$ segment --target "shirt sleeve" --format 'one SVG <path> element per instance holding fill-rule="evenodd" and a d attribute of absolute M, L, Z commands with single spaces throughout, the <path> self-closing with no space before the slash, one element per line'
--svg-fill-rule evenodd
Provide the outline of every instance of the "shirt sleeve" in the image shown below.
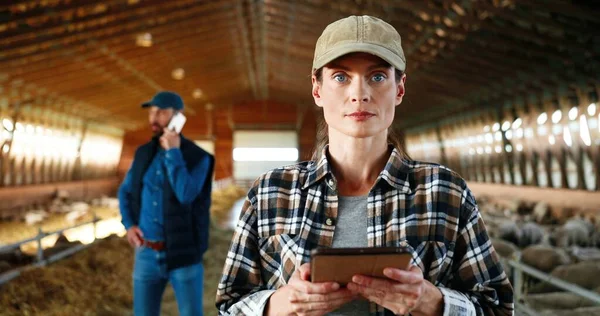
<path fill-rule="evenodd" d="M 173 148 L 166 151 L 164 163 L 166 169 L 169 182 L 179 202 L 183 204 L 188 204 L 194 201 L 203 188 L 206 181 L 211 181 L 212 175 L 210 171 L 211 156 L 207 155 L 189 172 L 187 168 L 181 152 L 179 148 Z"/>
<path fill-rule="evenodd" d="M 450 283 L 449 289 L 440 288 L 444 298 L 444 315 L 512 315 L 514 309 L 513 296 L 513 290 L 496 252 L 493 247 L 471 191 L 465 185 L 461 199 L 461 218 L 467 220 L 459 232 L 455 247 L 455 257 L 453 269 L 453 278 Z"/>
<path fill-rule="evenodd" d="M 243 206 L 241 214 L 231 242 L 220 282 L 217 289 L 216 304 L 220 315 L 262 315 L 270 297 L 276 290 L 268 289 L 262 279 L 261 274 L 260 256 L 258 245 L 257 217 L 253 202 L 252 195 L 250 192 Z"/>
<path fill-rule="evenodd" d="M 118 191 L 118 195 L 119 205 L 121 216 L 121 222 L 124 226 L 126 230 L 135 224 L 131 216 L 130 200 L 131 198 L 131 168 L 127 173 Z"/>

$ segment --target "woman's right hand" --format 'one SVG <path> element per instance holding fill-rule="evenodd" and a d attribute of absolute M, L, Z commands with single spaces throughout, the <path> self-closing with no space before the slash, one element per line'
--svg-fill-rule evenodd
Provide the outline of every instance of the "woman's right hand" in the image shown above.
<path fill-rule="evenodd" d="M 343 305 L 360 297 L 345 288 L 340 288 L 339 284 L 331 282 L 317 283 L 310 282 L 310 264 L 306 263 L 299 267 L 294 273 L 287 284 L 274 292 L 270 298 L 265 309 L 264 315 L 271 316 L 287 316 L 291 315 L 296 316 L 317 316 L 324 315 L 337 309 Z"/>

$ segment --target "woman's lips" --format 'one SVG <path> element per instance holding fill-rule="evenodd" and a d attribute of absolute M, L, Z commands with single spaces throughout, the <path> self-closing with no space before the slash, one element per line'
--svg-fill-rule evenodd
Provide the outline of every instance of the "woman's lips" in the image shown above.
<path fill-rule="evenodd" d="M 365 111 L 359 111 L 346 115 L 349 117 L 357 121 L 363 121 L 367 120 L 372 117 L 376 115 L 372 113 Z"/>

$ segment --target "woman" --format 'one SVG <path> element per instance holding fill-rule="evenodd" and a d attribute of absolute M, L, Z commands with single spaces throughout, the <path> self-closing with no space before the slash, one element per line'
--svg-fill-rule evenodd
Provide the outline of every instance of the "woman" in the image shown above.
<path fill-rule="evenodd" d="M 442 166 L 411 161 L 389 131 L 397 107 L 405 94 L 405 59 L 399 35 L 393 27 L 380 19 L 367 16 L 352 16 L 330 24 L 317 41 L 313 64 L 312 93 L 316 104 L 322 108 L 326 124 L 315 160 L 271 171 L 260 177 L 250 190 L 234 235 L 217 293 L 217 306 L 223 315 L 381 315 L 410 313 L 414 315 L 509 315 L 513 310 L 512 289 L 488 237 L 473 196 L 459 175 Z M 388 268 L 384 270 L 387 280 L 356 275 L 346 288 L 334 283 L 310 283 L 310 251 L 317 247 L 375 247 L 408 245 L 414 252 L 410 271 Z"/>

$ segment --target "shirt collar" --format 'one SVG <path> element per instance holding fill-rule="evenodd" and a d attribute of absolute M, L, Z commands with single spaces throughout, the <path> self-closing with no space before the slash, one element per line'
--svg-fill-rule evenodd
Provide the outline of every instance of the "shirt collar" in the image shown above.
<path fill-rule="evenodd" d="M 394 148 L 393 149 L 384 168 L 379 175 L 376 181 L 376 185 L 382 181 L 387 183 L 394 188 L 400 191 L 401 193 L 410 194 L 411 192 L 409 180 L 409 175 L 410 167 L 407 160 L 403 156 L 398 149 Z M 309 164 L 307 178 L 302 188 L 302 189 L 306 189 L 316 183 L 327 177 L 334 178 L 327 157 L 328 145 L 323 148 L 319 161 Z"/>

